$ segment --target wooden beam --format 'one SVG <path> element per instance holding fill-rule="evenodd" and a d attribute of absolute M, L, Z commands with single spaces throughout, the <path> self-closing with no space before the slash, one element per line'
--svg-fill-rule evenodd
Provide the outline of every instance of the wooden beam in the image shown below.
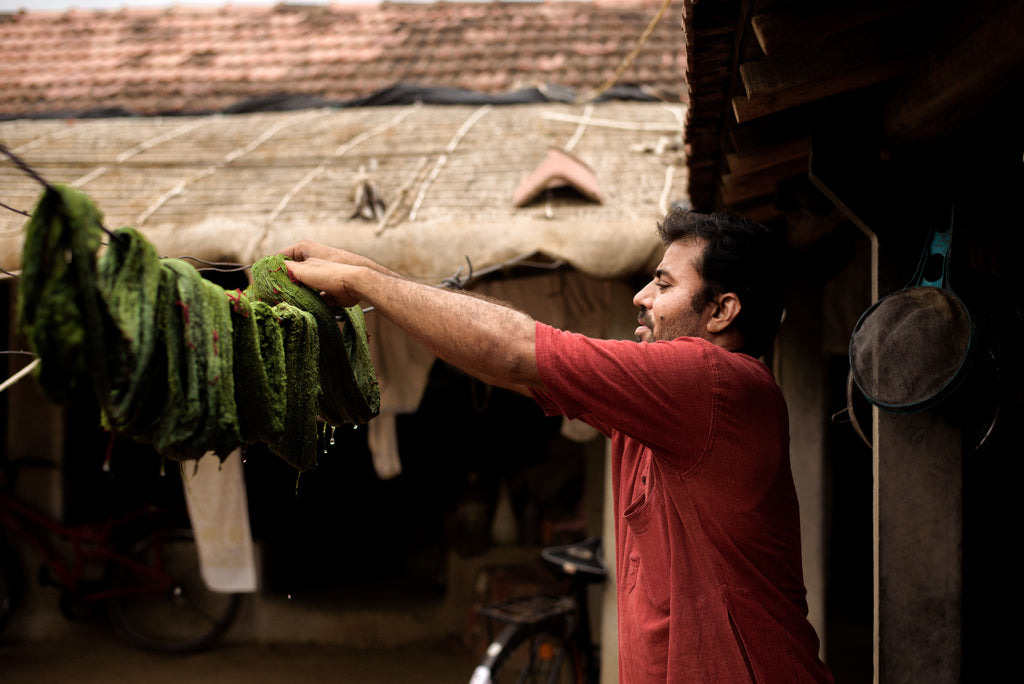
<path fill-rule="evenodd" d="M 726 160 L 731 174 L 738 177 L 758 172 L 788 162 L 800 160 L 806 161 L 809 150 L 809 141 L 806 137 L 775 145 L 762 147 L 751 154 L 742 155 L 735 153 L 726 153 Z"/>
<path fill-rule="evenodd" d="M 919 50 L 920 31 L 915 29 L 911 15 L 898 15 L 858 26 L 826 40 L 814 42 L 779 55 L 741 64 L 739 70 L 746 96 L 732 99 L 737 122 L 748 121 L 775 112 L 825 98 L 835 94 L 887 81 L 905 72 L 909 67 L 912 54 Z"/>
<path fill-rule="evenodd" d="M 739 176 L 725 173 L 722 177 L 722 195 L 725 202 L 729 205 L 767 195 L 773 195 L 780 181 L 807 172 L 807 161 L 805 157 L 795 161 L 791 161 L 771 167 L 757 173 Z"/>
<path fill-rule="evenodd" d="M 752 122 L 736 126 L 731 126 L 727 136 L 734 152 L 741 156 L 753 155 L 763 148 L 784 145 L 797 140 L 806 139 L 811 126 L 811 119 L 805 110 L 798 108 L 784 111 L 770 116 L 762 117 Z"/>
<path fill-rule="evenodd" d="M 763 224 L 769 223 L 782 217 L 782 213 L 777 210 L 771 201 L 767 201 L 738 208 L 730 208 L 731 211 L 753 222 Z"/>
<path fill-rule="evenodd" d="M 819 41 L 777 57 L 770 57 L 741 64 L 739 70 L 748 98 L 781 92 L 809 82 L 833 80 L 845 73 L 884 61 L 915 47 L 917 39 L 908 38 L 908 19 L 902 16 L 890 20 L 875 22 L 854 28 L 825 41 Z"/>
<path fill-rule="evenodd" d="M 950 38 L 930 49 L 903 85 L 888 102 L 883 119 L 884 130 L 892 142 L 903 144 L 945 136 L 961 127 L 969 118 L 982 109 L 989 99 L 1024 73 L 1024 41 L 1021 36 L 1021 29 L 1024 25 L 1024 3 L 1019 0 L 1003 4 L 987 16 L 979 18 L 961 17 L 957 24 L 970 27 L 963 36 Z"/>
<path fill-rule="evenodd" d="M 732 101 L 734 115 L 737 123 L 743 123 L 845 92 L 873 85 L 894 79 L 905 73 L 911 62 L 909 54 L 902 54 L 874 63 L 859 66 L 815 80 L 795 82 L 790 86 L 776 92 L 748 97 L 737 96 Z"/>
<path fill-rule="evenodd" d="M 897 14 L 922 3 L 922 0 L 867 0 L 859 3 L 846 3 L 831 7 L 821 10 L 822 3 L 809 3 L 798 11 L 787 6 L 754 16 L 751 20 L 752 29 L 764 54 L 773 56 L 795 48 L 805 47 L 811 43 L 828 40 L 855 27 Z"/>
<path fill-rule="evenodd" d="M 837 110 L 822 118 L 812 129 L 808 176 L 812 184 L 851 221 L 867 235 L 874 238 L 892 254 L 903 249 L 908 263 L 913 264 L 918 259 L 930 218 L 920 211 L 920 207 L 933 205 L 936 197 L 948 196 L 948 178 L 944 178 L 942 169 L 929 168 L 914 160 L 885 156 L 883 149 L 880 130 L 862 125 L 868 112 L 849 109 Z"/>

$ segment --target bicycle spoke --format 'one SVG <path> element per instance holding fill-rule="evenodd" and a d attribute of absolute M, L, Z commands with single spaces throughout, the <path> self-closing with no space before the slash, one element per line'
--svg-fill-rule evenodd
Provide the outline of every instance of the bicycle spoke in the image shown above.
<path fill-rule="evenodd" d="M 197 617 L 209 624 L 216 624 L 220 618 L 193 601 L 187 598 L 183 600 L 179 599 L 179 605 L 188 613 Z"/>
<path fill-rule="evenodd" d="M 207 588 L 200 574 L 194 541 L 189 532 L 182 531 L 173 535 L 160 538 L 158 551 L 153 539 L 146 540 L 148 545 L 138 551 L 140 560 L 161 558 L 160 573 L 175 578 L 174 589 L 146 595 L 124 591 L 108 603 L 108 611 L 114 625 L 120 633 L 137 645 L 149 650 L 171 652 L 185 652 L 199 650 L 212 644 L 228 629 L 235 619 L 241 599 L 240 595 L 213 592 Z M 134 581 L 131 572 L 123 566 L 115 581 L 115 586 L 126 587 Z"/>

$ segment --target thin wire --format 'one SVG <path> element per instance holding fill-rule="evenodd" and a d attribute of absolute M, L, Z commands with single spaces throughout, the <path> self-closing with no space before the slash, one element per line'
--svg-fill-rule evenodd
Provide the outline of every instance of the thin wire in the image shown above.
<path fill-rule="evenodd" d="M 53 187 L 25 162 L 12 152 L 2 143 L 0 143 L 0 152 L 6 156 L 24 173 L 47 189 L 51 189 Z"/>
<path fill-rule="evenodd" d="M 251 265 L 242 264 L 230 262 L 217 262 L 204 260 L 198 257 L 185 255 L 185 256 L 174 257 L 177 259 L 194 261 L 212 267 L 207 269 L 196 269 L 201 271 L 208 270 L 216 270 L 222 272 L 232 272 L 243 271 L 251 268 Z"/>
<path fill-rule="evenodd" d="M 444 279 L 435 287 L 464 290 L 473 279 L 482 277 L 491 273 L 509 268 L 513 266 L 519 266 L 542 270 L 554 271 L 565 265 L 564 260 L 558 259 L 551 262 L 536 262 L 528 259 L 533 254 L 516 257 L 474 273 L 472 264 L 468 256 L 465 257 L 470 271 L 467 276 L 461 277 L 462 265 L 458 268 L 453 276 Z M 363 314 L 375 311 L 375 307 L 371 306 L 362 309 Z M 344 314 L 336 318 L 342 321 Z"/>
<path fill-rule="evenodd" d="M 0 153 L 6 156 L 24 173 L 40 184 L 48 191 L 54 190 L 54 186 L 47 181 L 23 160 L 6 147 L 7 146 L 0 142 Z M 113 239 L 122 239 L 106 228 L 103 224 L 98 222 L 99 227 L 109 236 Z"/>
<path fill-rule="evenodd" d="M 469 274 L 462 279 L 461 274 L 463 267 L 460 265 L 453 276 L 445 278 L 435 287 L 442 287 L 457 290 L 463 290 L 465 286 L 473 277 L 473 266 L 468 256 L 465 257 L 469 268 Z M 361 309 L 364 314 L 374 311 L 375 307 L 372 306 Z M 342 319 L 345 315 L 338 315 L 338 320 Z"/>
<path fill-rule="evenodd" d="M 588 103 L 594 100 L 617 82 L 625 71 L 634 61 L 639 54 L 643 46 L 648 39 L 673 0 L 664 0 L 661 6 L 638 39 L 634 48 L 621 62 L 611 77 L 604 83 L 579 100 Z"/>
<path fill-rule="evenodd" d="M 30 216 L 30 213 L 22 210 L 16 209 L 4 203 L 0 202 L 0 207 L 7 209 L 15 213 L 28 217 Z"/>

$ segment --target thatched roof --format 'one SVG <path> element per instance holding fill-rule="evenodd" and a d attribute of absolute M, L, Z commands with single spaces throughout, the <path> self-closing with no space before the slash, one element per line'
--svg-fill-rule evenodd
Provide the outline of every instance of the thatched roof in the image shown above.
<path fill-rule="evenodd" d="M 50 183 L 67 183 L 84 189 L 104 212 L 107 228 L 130 224 L 142 230 L 165 256 L 189 255 L 211 260 L 247 263 L 305 237 L 362 252 L 408 274 L 431 281 L 450 276 L 469 259 L 477 270 L 537 251 L 599 277 L 619 277 L 648 267 L 659 246 L 653 228 L 672 201 L 686 201 L 687 175 L 680 146 L 684 106 L 645 102 L 606 102 L 588 106 L 553 103 L 501 107 L 453 105 L 350 108 L 195 117 L 64 120 L 23 120 L 0 123 L 0 141 Z M 551 147 L 569 150 L 593 171 L 603 196 L 602 205 L 573 192 L 551 191 L 525 207 L 513 207 L 513 194 L 519 182 L 544 162 Z M 31 210 L 41 187 L 7 160 L 0 162 L 0 202 L 16 209 Z M 0 268 L 19 269 L 25 216 L 0 208 Z M 385 203 L 381 217 L 368 219 L 358 214 L 357 190 L 378 187 Z"/>

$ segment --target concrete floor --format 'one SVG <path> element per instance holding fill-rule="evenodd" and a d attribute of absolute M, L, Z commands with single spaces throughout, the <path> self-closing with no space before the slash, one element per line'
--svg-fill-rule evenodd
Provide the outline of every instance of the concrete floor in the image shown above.
<path fill-rule="evenodd" d="M 447 643 L 420 643 L 388 649 L 363 649 L 333 644 L 263 644 L 228 641 L 202 653 L 183 656 L 170 656 L 147 653 L 124 643 L 102 625 L 78 625 L 60 640 L 24 642 L 0 641 L 0 683 L 5 684 L 121 684 L 322 684 L 328 682 L 342 682 L 346 684 L 393 684 L 397 682 L 436 684 L 469 681 L 475 662 L 463 646 Z"/>

